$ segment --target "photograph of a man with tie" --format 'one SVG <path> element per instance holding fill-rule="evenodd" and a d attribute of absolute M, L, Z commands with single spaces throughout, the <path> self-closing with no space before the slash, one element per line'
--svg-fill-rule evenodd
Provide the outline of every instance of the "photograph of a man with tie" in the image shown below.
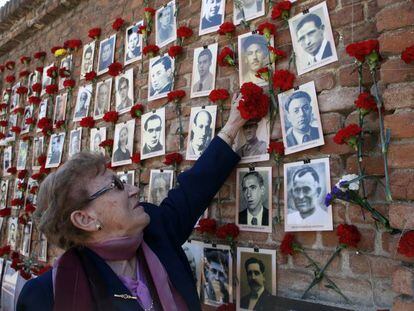
<path fill-rule="evenodd" d="M 215 88 L 215 78 L 216 70 L 217 54 L 218 44 L 216 43 L 210 45 L 194 49 L 194 54 L 193 59 L 194 59 L 192 75 L 192 80 L 191 97 L 194 98 L 195 97 L 208 96 L 211 91 Z"/>

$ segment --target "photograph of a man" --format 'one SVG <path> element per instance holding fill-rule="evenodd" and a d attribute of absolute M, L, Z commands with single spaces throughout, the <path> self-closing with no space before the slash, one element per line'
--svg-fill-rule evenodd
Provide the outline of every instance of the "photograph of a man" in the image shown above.
<path fill-rule="evenodd" d="M 173 184 L 173 170 L 151 170 L 150 174 L 149 197 L 149 202 L 159 206 L 163 200 L 167 197 L 168 191 L 172 188 Z"/>
<path fill-rule="evenodd" d="M 3 174 L 4 176 L 8 176 L 11 174 L 6 171 L 12 166 L 12 146 L 8 146 L 4 149 L 3 162 Z"/>
<path fill-rule="evenodd" d="M 51 135 L 48 149 L 46 163 L 45 167 L 48 168 L 58 167 L 61 161 L 62 154 L 63 150 L 65 136 L 65 132 L 58 134 L 53 134 Z"/>
<path fill-rule="evenodd" d="M 224 19 L 225 0 L 202 0 L 202 4 L 200 17 L 201 17 L 199 28 L 199 35 L 201 35 L 217 31 L 221 24 L 223 23 Z"/>
<path fill-rule="evenodd" d="M 73 120 L 74 122 L 79 121 L 83 118 L 87 116 L 91 99 L 92 89 L 92 84 L 86 86 L 80 87 L 78 92 L 76 105 L 75 107 L 75 111 Z"/>
<path fill-rule="evenodd" d="M 32 169 L 35 170 L 40 169 L 40 165 L 38 162 L 38 158 L 43 152 L 43 141 L 44 143 L 43 137 L 35 137 L 33 140 L 33 151 L 32 156 L 33 154 L 32 163 Z"/>
<path fill-rule="evenodd" d="M 52 80 L 47 74 L 47 70 L 55 65 L 53 63 L 48 66 L 45 66 L 43 70 L 42 79 L 42 87 L 41 96 L 45 94 L 46 88 L 46 86 L 51 84 Z"/>
<path fill-rule="evenodd" d="M 155 20 L 156 28 L 156 45 L 160 48 L 176 40 L 177 37 L 176 32 L 176 20 L 175 11 L 176 9 L 175 0 L 168 2 L 165 6 L 159 8 L 156 12 Z"/>
<path fill-rule="evenodd" d="M 130 171 L 121 172 L 117 172 L 117 174 L 120 180 L 124 183 L 129 185 L 134 186 L 135 182 L 135 172 L 134 170 L 130 170 Z"/>
<path fill-rule="evenodd" d="M 7 204 L 7 200 L 8 188 L 9 180 L 7 179 L 3 179 L 5 180 L 1 180 L 0 187 L 0 209 L 1 209 L 5 208 Z M 1 226 L 0 229 L 1 231 Z"/>
<path fill-rule="evenodd" d="M 205 47 L 194 49 L 194 60 L 192 78 L 192 82 L 191 97 L 207 96 L 215 86 L 215 81 L 216 65 L 218 44 L 216 43 Z"/>
<path fill-rule="evenodd" d="M 23 240 L 21 246 L 20 253 L 24 256 L 29 256 L 30 254 L 31 237 L 32 233 L 32 222 L 28 222 L 28 223 L 24 225 L 23 230 Z"/>
<path fill-rule="evenodd" d="M 251 20 L 264 15 L 265 13 L 264 0 L 241 0 L 237 2 L 241 3 L 239 8 L 235 0 L 234 2 L 233 11 L 233 22 L 236 26 L 240 24 L 242 20 L 247 21 Z"/>
<path fill-rule="evenodd" d="M 172 83 L 174 67 L 174 59 L 170 58 L 166 53 L 164 56 L 156 57 L 150 59 L 149 85 L 148 101 L 168 96 L 167 95 L 172 89 Z"/>
<path fill-rule="evenodd" d="M 33 117 L 33 109 L 34 111 L 33 105 L 29 105 L 25 107 L 24 112 L 24 116 L 22 122 L 22 127 L 21 134 L 28 133 L 30 130 L 30 125 L 28 124 L 26 124 L 26 120 Z"/>
<path fill-rule="evenodd" d="M 83 48 L 83 53 L 81 69 L 81 79 L 84 79 L 85 74 L 92 71 L 93 69 L 94 56 L 95 46 L 95 41 L 93 41 L 88 44 L 86 44 Z"/>
<path fill-rule="evenodd" d="M 8 226 L 8 230 L 7 245 L 10 245 L 10 247 L 12 250 L 16 250 L 17 239 L 18 219 L 17 217 L 10 217 L 9 220 Z"/>
<path fill-rule="evenodd" d="M 115 34 L 110 37 L 100 42 L 99 56 L 98 65 L 98 70 L 97 74 L 99 75 L 104 73 L 108 71 L 108 67 L 114 62 L 114 56 L 115 46 L 116 34 Z"/>
<path fill-rule="evenodd" d="M 42 233 L 40 233 L 39 240 L 39 251 L 38 260 L 45 262 L 47 262 L 47 240 L 46 236 Z"/>
<path fill-rule="evenodd" d="M 66 68 L 65 69 L 70 72 L 72 71 L 72 55 L 68 55 L 62 59 L 60 65 L 60 69 Z M 65 77 L 60 77 L 59 75 L 59 90 L 62 90 L 64 87 L 63 83 L 65 79 L 68 79 Z"/>
<path fill-rule="evenodd" d="M 202 242 L 200 242 L 192 240 L 192 241 L 184 243 L 182 247 L 188 260 L 192 273 L 194 280 L 197 285 L 197 290 L 199 295 L 200 295 L 201 273 L 203 257 L 203 246 L 204 246 Z"/>
<path fill-rule="evenodd" d="M 19 144 L 19 148 L 17 162 L 16 166 L 17 170 L 24 170 L 26 167 L 26 163 L 28 151 L 28 147 L 29 147 L 28 141 L 20 141 Z"/>
<path fill-rule="evenodd" d="M 260 137 L 258 137 L 258 133 L 259 123 L 255 120 L 250 120 L 245 123 L 240 134 L 244 136 L 245 142 L 244 144 L 236 149 L 236 153 L 241 157 L 249 157 L 263 155 L 267 153 L 268 142 Z"/>
<path fill-rule="evenodd" d="M 82 128 L 77 128 L 79 129 L 72 130 L 70 134 L 69 151 L 69 157 L 71 157 L 77 153 L 80 152 L 81 148 L 81 136 Z"/>
<path fill-rule="evenodd" d="M 101 153 L 101 154 L 105 155 L 105 150 L 104 148 L 99 146 L 100 143 L 106 139 L 106 129 L 105 127 L 101 127 L 99 128 L 92 128 L 90 132 L 90 150 L 93 152 Z"/>
<path fill-rule="evenodd" d="M 55 110 L 54 119 L 54 123 L 56 123 L 58 121 L 65 120 L 66 105 L 67 99 L 67 93 L 63 94 L 56 96 Z"/>
<path fill-rule="evenodd" d="M 285 231 L 294 231 L 305 230 L 309 231 L 326 230 L 332 230 L 332 216 L 331 207 L 326 208 L 323 202 L 327 192 L 330 187 L 329 158 L 315 159 L 307 165 L 302 162 L 286 163 L 284 167 L 287 178 L 285 178 L 285 202 L 287 202 L 285 209 Z"/>
<path fill-rule="evenodd" d="M 117 76 L 115 80 L 116 88 L 116 111 L 120 113 L 124 113 L 131 110 L 130 109 L 133 105 L 133 97 L 134 93 L 133 88 L 133 68 L 127 70 L 124 74 Z"/>
<path fill-rule="evenodd" d="M 142 56 L 142 35 L 138 33 L 138 29 L 142 24 L 143 26 L 143 21 L 141 21 L 126 29 L 125 46 L 125 64 L 129 64 L 135 61 L 140 59 Z"/>
<path fill-rule="evenodd" d="M 165 126 L 164 128 L 165 120 L 165 108 L 163 108 L 158 110 L 154 113 L 150 112 L 142 116 L 141 137 L 141 159 L 148 158 L 164 154 L 165 152 Z"/>
<path fill-rule="evenodd" d="M 108 78 L 107 80 L 101 81 L 97 83 L 95 99 L 94 115 L 94 119 L 97 120 L 97 119 L 101 119 L 105 113 L 105 112 L 109 111 L 111 95 L 112 82 L 112 78 Z"/>

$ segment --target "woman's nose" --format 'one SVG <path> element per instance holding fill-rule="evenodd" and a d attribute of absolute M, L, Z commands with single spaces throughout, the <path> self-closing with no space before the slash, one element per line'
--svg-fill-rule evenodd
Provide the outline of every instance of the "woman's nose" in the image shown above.
<path fill-rule="evenodd" d="M 128 193 L 128 195 L 129 197 L 138 196 L 139 192 L 139 188 L 138 187 L 127 184 L 124 186 L 126 186 Z"/>

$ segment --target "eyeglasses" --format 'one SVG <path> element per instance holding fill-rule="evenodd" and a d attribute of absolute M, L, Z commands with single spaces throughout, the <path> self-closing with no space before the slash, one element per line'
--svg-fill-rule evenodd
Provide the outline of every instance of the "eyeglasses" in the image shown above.
<path fill-rule="evenodd" d="M 111 184 L 99 190 L 93 194 L 89 197 L 89 201 L 91 201 L 97 198 L 107 192 L 115 188 L 116 188 L 119 190 L 123 190 L 125 189 L 124 184 L 117 176 L 113 176 L 113 178 Z"/>

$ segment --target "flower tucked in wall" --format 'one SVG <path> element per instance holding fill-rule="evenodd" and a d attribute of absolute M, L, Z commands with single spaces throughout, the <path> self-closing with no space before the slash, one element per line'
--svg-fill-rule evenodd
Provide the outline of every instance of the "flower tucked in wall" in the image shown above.
<path fill-rule="evenodd" d="M 88 33 L 88 37 L 89 37 L 94 40 L 99 38 L 101 34 L 101 28 L 95 27 L 97 28 L 93 28 L 89 29 Z"/>
<path fill-rule="evenodd" d="M 276 161 L 277 160 L 280 159 L 284 154 L 285 150 L 283 142 L 271 141 L 268 146 L 267 151 L 269 154 L 274 156 Z"/>
<path fill-rule="evenodd" d="M 143 53 L 144 55 L 148 55 L 149 57 L 153 57 L 158 54 L 159 50 L 159 47 L 156 45 L 148 45 L 143 48 Z"/>
<path fill-rule="evenodd" d="M 11 208 L 2 208 L 4 209 L 0 209 L 0 217 L 7 217 L 11 215 Z"/>
<path fill-rule="evenodd" d="M 147 37 L 149 34 L 149 29 L 146 25 L 142 25 L 138 27 L 137 33 L 138 33 L 144 36 L 145 37 Z"/>
<path fill-rule="evenodd" d="M 31 203 L 26 203 L 25 208 L 25 212 L 29 214 L 33 213 L 36 209 L 36 207 Z"/>
<path fill-rule="evenodd" d="M 13 70 L 15 67 L 15 62 L 10 60 L 5 63 L 5 67 L 9 70 Z"/>
<path fill-rule="evenodd" d="M 41 74 L 43 73 L 44 67 L 43 66 L 39 66 L 34 69 Z"/>
<path fill-rule="evenodd" d="M 70 90 L 74 90 L 73 89 L 76 83 L 74 79 L 65 79 L 63 83 L 63 85 L 66 89 Z"/>
<path fill-rule="evenodd" d="M 44 59 L 46 56 L 47 55 L 46 52 L 42 51 L 38 51 L 37 53 L 36 51 L 33 57 L 38 60 L 44 60 Z"/>
<path fill-rule="evenodd" d="M 94 118 L 90 116 L 89 116 L 82 118 L 80 122 L 80 126 L 82 127 L 89 128 L 93 128 L 95 123 Z"/>
<path fill-rule="evenodd" d="M 53 55 L 55 55 L 55 53 L 58 49 L 59 50 L 64 48 L 61 46 L 55 46 L 50 49 L 52 50 L 50 50 Z"/>
<path fill-rule="evenodd" d="M 65 120 L 56 120 L 54 123 L 54 127 L 58 130 L 62 128 L 65 124 Z"/>
<path fill-rule="evenodd" d="M 28 92 L 28 88 L 24 86 L 21 86 L 16 89 L 16 93 L 20 95 L 27 94 Z"/>
<path fill-rule="evenodd" d="M 119 62 L 115 62 L 111 64 L 110 64 L 108 68 L 108 74 L 114 77 L 118 76 L 121 72 L 123 69 L 123 65 Z"/>
<path fill-rule="evenodd" d="M 271 63 L 274 63 L 279 60 L 286 57 L 287 56 L 286 52 L 283 51 L 275 48 L 271 46 L 268 46 L 268 48 L 270 55 Z"/>
<path fill-rule="evenodd" d="M 180 164 L 183 160 L 183 156 L 179 153 L 175 152 L 176 153 L 171 153 L 166 155 L 163 163 L 167 165 L 173 165 L 175 166 Z"/>
<path fill-rule="evenodd" d="M 15 167 L 10 167 L 7 169 L 7 173 L 14 175 L 17 173 L 17 168 Z"/>
<path fill-rule="evenodd" d="M 21 131 L 21 127 L 17 126 L 12 126 L 10 130 L 12 132 L 18 135 L 18 133 L 19 135 Z"/>
<path fill-rule="evenodd" d="M 242 97 L 237 108 L 240 112 L 242 118 L 248 120 L 253 119 L 257 120 L 262 118 L 268 113 L 269 107 L 269 100 L 268 95 L 264 94 L 263 89 L 259 86 L 251 82 L 248 82 L 243 84 L 240 90 Z"/>
<path fill-rule="evenodd" d="M 8 125 L 8 120 L 1 120 L 0 122 L 0 126 L 3 127 L 7 127 Z"/>
<path fill-rule="evenodd" d="M 78 39 L 71 39 L 64 42 L 64 47 L 67 49 L 76 50 L 82 46 L 82 41 Z"/>
<path fill-rule="evenodd" d="M 5 81 L 10 84 L 13 84 L 16 80 L 15 76 L 11 75 L 7 75 L 9 76 L 6 76 Z"/>
<path fill-rule="evenodd" d="M 175 91 L 170 91 L 167 95 L 169 103 L 170 102 L 174 102 L 176 103 L 186 96 L 186 92 L 183 90 L 173 90 Z"/>
<path fill-rule="evenodd" d="M 356 124 L 351 124 L 346 127 L 339 130 L 334 137 L 333 140 L 336 144 L 347 144 L 351 146 L 352 148 L 356 148 L 357 146 L 357 142 L 358 136 L 361 132 L 362 130 L 363 129 Z"/>
<path fill-rule="evenodd" d="M 177 37 L 183 39 L 188 38 L 192 36 L 193 32 L 191 28 L 184 26 L 182 26 L 177 29 Z"/>
<path fill-rule="evenodd" d="M 144 106 L 141 104 L 137 104 L 133 106 L 132 105 L 130 112 L 131 117 L 136 118 L 140 118 L 142 115 L 144 111 Z"/>
<path fill-rule="evenodd" d="M 57 93 L 58 91 L 58 86 L 55 84 L 50 84 L 52 85 L 47 85 L 45 91 L 47 94 L 52 95 Z"/>
<path fill-rule="evenodd" d="M 24 112 L 24 108 L 22 107 L 18 107 L 16 108 L 11 112 L 14 114 L 18 115 L 22 115 Z"/>
<path fill-rule="evenodd" d="M 272 19 L 278 19 L 280 16 L 283 20 L 287 21 L 288 20 L 290 16 L 290 12 L 292 5 L 293 4 L 289 1 L 281 1 L 274 5 L 272 9 L 271 16 Z"/>
<path fill-rule="evenodd" d="M 0 64 L 0 71 L 1 73 L 4 72 L 6 67 L 4 66 L 6 65 Z"/>
<path fill-rule="evenodd" d="M 46 72 L 47 76 L 53 79 L 58 77 L 59 68 L 56 66 L 51 66 L 53 67 L 49 67 Z"/>
<path fill-rule="evenodd" d="M 99 144 L 99 147 L 101 147 L 105 149 L 107 153 L 111 153 L 111 152 L 113 145 L 113 141 L 114 143 L 113 139 L 107 139 L 103 141 Z"/>
<path fill-rule="evenodd" d="M 22 78 L 26 77 L 30 75 L 30 72 L 27 70 L 22 70 L 21 72 L 20 70 L 19 77 Z"/>
<path fill-rule="evenodd" d="M 21 59 L 20 60 L 21 64 L 28 65 L 30 63 L 31 59 L 31 58 L 27 56 L 23 56 L 19 58 Z"/>
<path fill-rule="evenodd" d="M 360 110 L 361 114 L 364 116 L 368 114 L 372 111 L 378 111 L 378 108 L 374 97 L 368 92 L 364 92 L 360 93 L 356 101 L 354 102 L 356 107 Z"/>
<path fill-rule="evenodd" d="M 218 64 L 223 67 L 226 66 L 234 66 L 236 65 L 235 61 L 235 57 L 234 53 L 232 49 L 228 47 L 224 47 L 221 51 L 218 56 Z"/>
<path fill-rule="evenodd" d="M 285 70 L 276 70 L 273 75 L 273 85 L 275 89 L 279 89 L 282 91 L 286 91 L 292 88 L 293 87 L 293 83 L 295 79 L 295 75 L 290 72 L 291 71 Z"/>
<path fill-rule="evenodd" d="M 349 44 L 350 45 L 346 46 L 346 51 L 349 56 L 354 57 L 355 57 L 357 61 L 361 62 L 361 63 L 367 60 L 367 61 L 371 62 L 375 62 L 379 61 L 380 56 L 379 55 L 379 41 L 377 40 L 365 40 L 367 41 L 363 41 Z"/>
<path fill-rule="evenodd" d="M 42 89 L 42 84 L 40 83 L 36 83 L 32 85 L 32 91 L 36 93 L 40 93 Z"/>
<path fill-rule="evenodd" d="M 282 241 L 280 246 L 280 250 L 283 255 L 294 255 L 295 250 L 294 245 L 295 245 L 294 240 L 294 235 L 290 233 L 286 233 Z"/>
<path fill-rule="evenodd" d="M 96 79 L 97 75 L 98 74 L 94 71 L 91 71 L 85 74 L 85 80 L 88 81 L 92 81 Z"/>
<path fill-rule="evenodd" d="M 356 226 L 352 225 L 344 224 L 340 224 L 337 228 L 337 235 L 339 239 L 339 243 L 344 245 L 348 247 L 352 247 L 356 248 L 361 239 L 361 235 Z"/>
<path fill-rule="evenodd" d="M 35 105 L 33 106 L 37 106 L 39 105 L 41 101 L 40 97 L 36 96 L 30 96 L 28 99 L 28 101 L 29 103 Z"/>
<path fill-rule="evenodd" d="M 116 18 L 112 25 L 112 28 L 116 31 L 120 30 L 123 26 L 125 22 L 125 20 L 119 17 L 117 18 Z"/>
<path fill-rule="evenodd" d="M 27 175 L 28 171 L 25 169 L 24 170 L 20 170 L 17 176 L 19 180 L 20 179 L 24 179 Z"/>
<path fill-rule="evenodd" d="M 234 35 L 236 28 L 236 26 L 231 22 L 225 22 L 221 24 L 218 30 L 218 34 L 221 35 L 225 35 L 229 38 L 230 38 Z"/>
<path fill-rule="evenodd" d="M 224 101 L 228 99 L 230 95 L 228 91 L 225 89 L 215 89 L 211 91 L 209 95 L 209 100 L 214 103 L 215 103 L 218 101 Z"/>
<path fill-rule="evenodd" d="M 131 159 L 132 163 L 139 164 L 141 160 L 141 156 L 140 153 L 134 153 L 131 157 Z"/>
<path fill-rule="evenodd" d="M 177 57 L 179 55 L 183 52 L 183 50 L 182 46 L 176 45 L 172 45 L 174 46 L 170 46 L 168 50 L 168 55 L 173 58 Z"/>
<path fill-rule="evenodd" d="M 66 67 L 62 67 L 64 68 L 59 68 L 58 73 L 59 77 L 63 78 L 68 77 L 69 77 L 71 73 L 70 72 Z"/>
<path fill-rule="evenodd" d="M 260 24 L 259 24 L 257 28 L 259 34 L 264 35 L 268 42 L 271 38 L 271 37 L 275 35 L 276 33 L 276 26 L 273 24 L 268 22 L 264 22 Z"/>
<path fill-rule="evenodd" d="M 258 78 L 262 79 L 266 81 L 268 81 L 270 76 L 269 68 L 268 67 L 265 67 L 258 69 L 255 75 Z"/>
<path fill-rule="evenodd" d="M 32 117 L 27 118 L 25 120 L 25 124 L 28 125 L 34 125 L 36 122 L 34 118 Z M 27 137 L 29 138 L 29 136 L 24 136 Z"/>
<path fill-rule="evenodd" d="M 401 55 L 401 59 L 406 63 L 409 64 L 414 62 L 414 45 L 413 45 L 409 47 L 408 47 L 403 51 Z"/>
<path fill-rule="evenodd" d="M 118 119 L 119 115 L 118 112 L 114 111 L 109 111 L 105 113 L 103 117 L 103 120 L 107 122 L 116 123 Z"/>
<path fill-rule="evenodd" d="M 216 231 L 216 235 L 218 238 L 227 240 L 228 242 L 232 242 L 238 237 L 240 230 L 239 232 L 239 227 L 233 223 L 229 223 L 222 226 L 218 227 Z"/>
<path fill-rule="evenodd" d="M 199 220 L 198 225 L 195 229 L 200 233 L 202 233 L 215 234 L 216 230 L 217 224 L 215 219 L 208 218 L 204 218 Z"/>

